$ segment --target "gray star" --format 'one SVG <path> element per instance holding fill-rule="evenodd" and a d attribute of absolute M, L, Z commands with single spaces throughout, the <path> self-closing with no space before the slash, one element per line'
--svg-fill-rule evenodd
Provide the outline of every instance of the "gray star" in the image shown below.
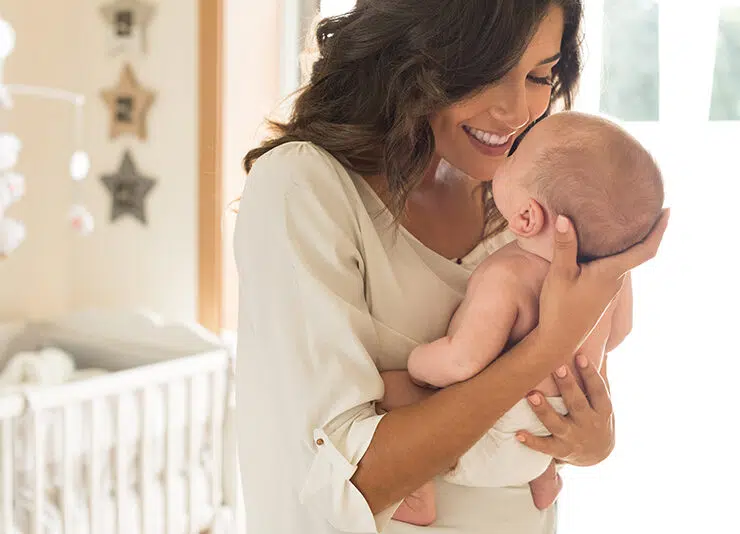
<path fill-rule="evenodd" d="M 157 182 L 153 179 L 139 174 L 128 150 L 124 154 L 121 165 L 117 173 L 102 176 L 102 181 L 112 196 L 112 202 L 111 223 L 124 214 L 129 214 L 135 217 L 143 224 L 147 224 L 147 219 L 144 207 L 144 199 Z"/>
<path fill-rule="evenodd" d="M 149 3 L 139 0 L 113 0 L 112 2 L 101 7 L 101 14 L 111 28 L 113 36 L 119 42 L 130 38 L 137 34 L 141 37 L 141 48 L 145 53 L 147 50 L 147 30 L 155 11 L 155 7 Z"/>

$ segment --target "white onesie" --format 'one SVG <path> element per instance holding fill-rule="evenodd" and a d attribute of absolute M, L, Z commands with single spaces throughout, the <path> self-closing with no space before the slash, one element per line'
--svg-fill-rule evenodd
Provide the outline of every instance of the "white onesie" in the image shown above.
<path fill-rule="evenodd" d="M 529 405 L 526 399 L 522 399 L 501 417 L 497 422 L 472 448 L 461 457 L 455 468 L 443 477 L 448 482 L 462 486 L 500 488 L 525 485 L 543 473 L 552 461 L 552 457 L 526 447 L 516 439 L 515 434 L 521 430 L 525 430 L 537 436 L 546 436 L 550 435 Z M 561 397 L 546 397 L 556 411 L 563 416 L 568 412 Z"/>

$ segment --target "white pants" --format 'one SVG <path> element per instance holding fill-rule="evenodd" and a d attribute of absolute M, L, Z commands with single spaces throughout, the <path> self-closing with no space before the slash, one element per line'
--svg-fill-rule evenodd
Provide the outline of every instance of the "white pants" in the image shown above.
<path fill-rule="evenodd" d="M 533 450 L 520 443 L 515 437 L 516 431 L 525 430 L 537 436 L 549 436 L 549 432 L 540 421 L 529 405 L 526 399 L 522 399 L 515 405 L 467 452 L 461 457 L 455 469 L 444 476 L 445 480 L 451 483 L 466 486 L 495 488 L 524 485 L 536 478 L 544 472 L 552 461 L 552 457 Z M 564 415 L 568 412 L 561 397 L 546 397 L 557 412 Z"/>

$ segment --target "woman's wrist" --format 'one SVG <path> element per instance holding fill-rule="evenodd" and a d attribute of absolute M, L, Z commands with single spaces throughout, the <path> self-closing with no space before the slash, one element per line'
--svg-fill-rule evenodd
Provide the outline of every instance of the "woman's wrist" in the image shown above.
<path fill-rule="evenodd" d="M 552 369 L 567 361 L 569 357 L 575 353 L 577 349 L 578 343 L 567 339 L 567 337 L 557 332 L 550 331 L 537 326 L 530 333 L 527 337 L 530 339 L 532 350 L 546 359 L 552 362 Z"/>

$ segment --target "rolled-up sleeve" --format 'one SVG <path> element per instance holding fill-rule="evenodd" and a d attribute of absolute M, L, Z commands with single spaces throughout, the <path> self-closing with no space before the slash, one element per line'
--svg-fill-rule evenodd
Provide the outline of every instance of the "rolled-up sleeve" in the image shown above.
<path fill-rule="evenodd" d="M 269 387 L 270 409 L 289 443 L 285 450 L 288 455 L 298 449 L 303 460 L 296 475 L 293 490 L 302 505 L 319 514 L 340 532 L 366 533 L 383 531 L 396 507 L 373 515 L 365 498 L 350 481 L 383 416 L 376 414 L 375 402 L 383 397 L 383 383 L 376 364 L 378 341 L 373 321 L 365 298 L 363 244 L 357 213 L 359 198 L 351 180 L 328 155 L 307 143 L 293 143 L 277 148 L 259 160 L 250 173 L 239 210 L 235 240 L 235 250 L 241 286 L 240 322 L 250 334 L 249 354 L 244 357 L 265 360 L 248 364 L 250 371 L 261 375 L 263 387 Z"/>

